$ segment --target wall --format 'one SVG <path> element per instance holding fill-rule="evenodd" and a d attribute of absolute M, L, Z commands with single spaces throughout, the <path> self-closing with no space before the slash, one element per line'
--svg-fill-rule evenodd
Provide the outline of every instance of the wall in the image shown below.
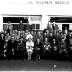
<path fill-rule="evenodd" d="M 72 9 L 71 11 L 72 7 L 71 2 L 72 4 L 71 0 L 68 0 L 69 2 L 69 4 L 56 4 L 51 4 L 51 2 L 48 4 L 37 4 L 36 1 L 38 0 L 1 0 L 0 3 L 0 31 L 2 28 L 2 15 L 5 14 L 13 14 L 17 15 L 15 14 L 20 15 L 42 15 L 41 29 L 44 29 L 46 27 L 49 17 L 48 19 L 47 15 L 63 15 L 66 16 L 64 15 L 72 16 Z M 44 3 L 44 0 L 39 0 L 42 2 L 43 1 Z M 53 2 L 54 3 L 56 0 L 52 0 Z M 66 1 L 68 1 L 66 0 L 64 0 Z M 60 0 L 57 0 L 58 1 Z"/>

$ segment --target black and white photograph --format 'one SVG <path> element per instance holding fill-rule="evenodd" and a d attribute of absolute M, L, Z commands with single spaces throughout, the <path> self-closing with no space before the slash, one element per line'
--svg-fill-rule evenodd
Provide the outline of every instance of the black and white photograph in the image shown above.
<path fill-rule="evenodd" d="M 1 1 L 0 2 L 0 71 L 72 71 L 72 1 L 70 0 L 25 0 L 3 0 Z"/>

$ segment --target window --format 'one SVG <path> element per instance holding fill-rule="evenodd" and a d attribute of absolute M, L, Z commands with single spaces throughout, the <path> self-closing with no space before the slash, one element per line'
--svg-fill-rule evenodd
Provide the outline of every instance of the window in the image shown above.
<path fill-rule="evenodd" d="M 32 24 L 32 29 L 35 29 L 35 24 Z"/>
<path fill-rule="evenodd" d="M 32 24 L 32 30 L 35 31 L 39 31 L 40 29 L 40 24 Z"/>
<path fill-rule="evenodd" d="M 36 31 L 40 30 L 40 24 L 39 24 L 41 20 L 41 16 L 4 16 L 3 19 L 3 29 L 6 30 L 7 29 L 7 25 L 9 21 L 11 25 L 12 24 L 13 25 L 13 29 L 16 30 L 14 29 L 19 30 L 18 26 L 19 27 L 20 20 L 22 20 L 25 28 L 25 26 L 29 21 L 28 22 L 29 17 L 31 20 L 30 19 L 31 22 L 32 30 Z M 31 21 L 32 19 L 34 21 Z"/>
<path fill-rule="evenodd" d="M 36 29 L 40 29 L 40 24 L 36 24 Z"/>
<path fill-rule="evenodd" d="M 11 23 L 20 23 L 20 20 L 24 21 L 23 22 L 23 23 L 27 23 L 28 22 L 28 18 L 20 17 L 3 17 L 3 23 L 8 23 L 9 20 Z"/>
<path fill-rule="evenodd" d="M 9 21 L 13 26 L 14 31 L 15 29 L 18 30 L 20 29 L 18 29 L 19 25 L 21 19 L 23 22 L 23 24 L 27 24 L 28 22 L 28 17 L 3 17 L 3 30 L 6 30 L 7 29 L 7 25 Z"/>

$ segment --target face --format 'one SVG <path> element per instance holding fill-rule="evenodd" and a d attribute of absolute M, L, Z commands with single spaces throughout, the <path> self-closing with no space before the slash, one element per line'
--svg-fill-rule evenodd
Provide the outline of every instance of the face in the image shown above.
<path fill-rule="evenodd" d="M 50 37 L 51 36 L 54 34 L 50 33 Z"/>
<path fill-rule="evenodd" d="M 37 39 L 38 44 L 40 41 L 40 39 Z"/>
<path fill-rule="evenodd" d="M 33 30 L 32 32 L 31 30 L 31 34 L 34 34 Z"/>
<path fill-rule="evenodd" d="M 48 29 L 47 31 L 46 29 L 47 35 L 49 33 Z"/>
<path fill-rule="evenodd" d="M 8 23 L 10 26 L 10 21 Z"/>
<path fill-rule="evenodd" d="M 64 39 L 62 39 L 62 42 L 64 42 Z"/>
<path fill-rule="evenodd" d="M 45 42 L 49 41 L 47 40 L 49 39 L 45 38 Z"/>
<path fill-rule="evenodd" d="M 12 37 L 12 40 L 14 40 L 14 37 Z"/>
<path fill-rule="evenodd" d="M 69 33 L 72 35 L 72 32 Z"/>
<path fill-rule="evenodd" d="M 24 35 L 21 34 L 20 36 L 22 37 Z"/>
<path fill-rule="evenodd" d="M 20 23 L 22 23 L 22 20 L 20 20 Z"/>
<path fill-rule="evenodd" d="M 44 37 L 45 36 L 48 34 L 44 33 Z"/>
<path fill-rule="evenodd" d="M 5 34 L 1 34 L 1 37 L 5 36 L 3 35 Z"/>
<path fill-rule="evenodd" d="M 17 32 L 17 30 L 14 31 Z"/>
<path fill-rule="evenodd" d="M 6 31 L 3 33 L 8 33 Z"/>
<path fill-rule="evenodd" d="M 14 33 L 13 36 L 15 35 Z"/>
<path fill-rule="evenodd" d="M 20 31 L 18 31 L 18 34 L 20 34 Z"/>
<path fill-rule="evenodd" d="M 21 38 L 21 41 L 23 41 L 23 38 Z"/>
<path fill-rule="evenodd" d="M 26 30 L 26 33 L 28 33 L 28 30 Z"/>
<path fill-rule="evenodd" d="M 40 32 L 38 32 L 38 35 L 40 35 Z"/>
<path fill-rule="evenodd" d="M 55 42 L 55 39 L 53 39 L 53 42 Z"/>

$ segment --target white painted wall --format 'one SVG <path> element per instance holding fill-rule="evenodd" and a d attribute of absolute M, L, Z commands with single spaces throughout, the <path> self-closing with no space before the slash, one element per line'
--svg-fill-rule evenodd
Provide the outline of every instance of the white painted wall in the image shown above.
<path fill-rule="evenodd" d="M 47 1 L 52 1 L 53 3 L 54 4 L 49 3 L 50 4 L 36 4 L 36 1 L 40 1 L 38 0 L 1 0 L 0 3 L 0 31 L 2 28 L 2 15 L 5 14 L 13 14 L 17 15 L 15 14 L 20 15 L 42 15 L 43 16 L 42 19 L 41 25 L 42 23 L 41 28 L 42 29 L 44 29 L 47 25 L 48 19 L 47 15 L 65 15 L 72 16 L 72 1 L 70 0 L 63 0 L 65 1 L 69 1 L 69 4 L 55 4 L 54 5 L 55 1 L 59 1 L 61 0 L 49 0 Z M 44 3 L 45 0 L 39 0 L 42 2 L 43 1 Z M 30 4 L 31 3 L 33 4 Z"/>

